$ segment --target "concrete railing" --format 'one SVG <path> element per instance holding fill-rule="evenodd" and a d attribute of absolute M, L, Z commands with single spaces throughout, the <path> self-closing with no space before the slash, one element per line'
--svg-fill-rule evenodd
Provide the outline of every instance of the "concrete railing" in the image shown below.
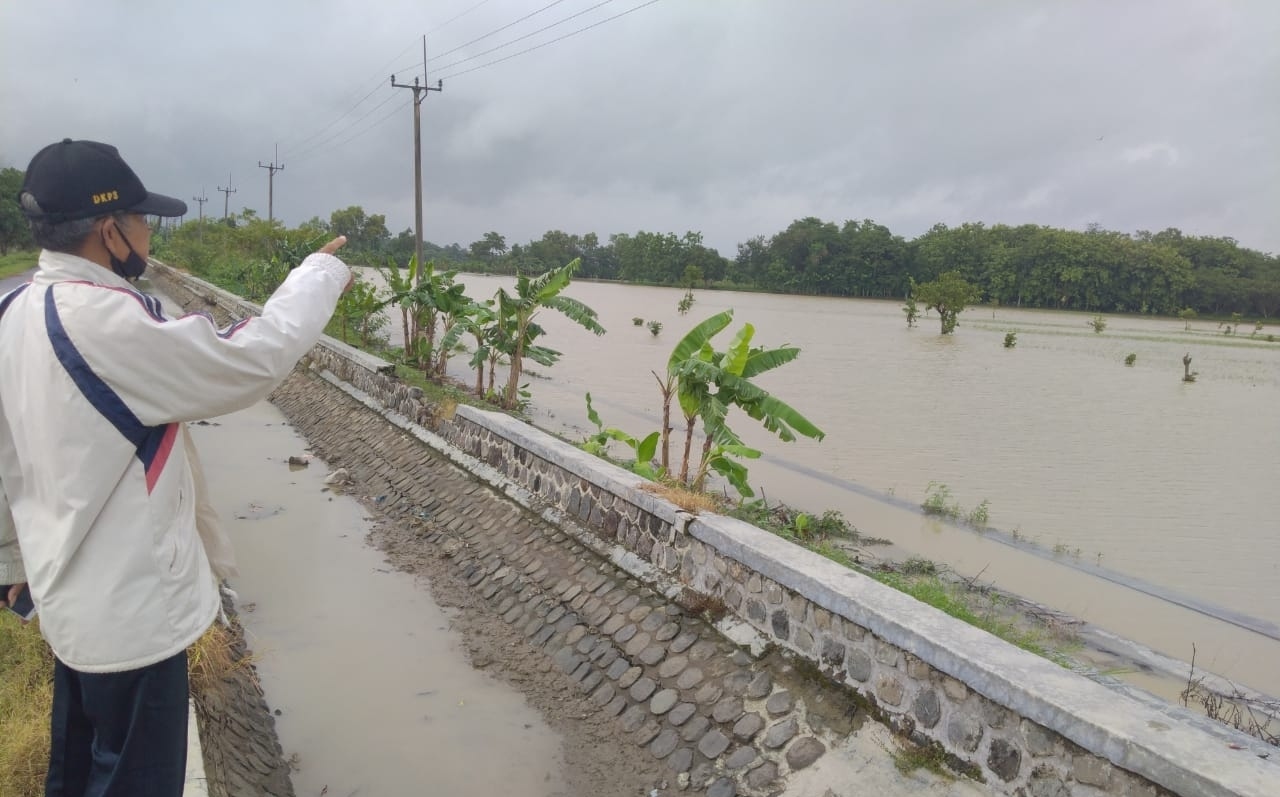
<path fill-rule="evenodd" d="M 595 544 L 618 547 L 646 562 L 659 588 L 675 585 L 723 601 L 730 615 L 770 642 L 794 650 L 874 705 L 883 719 L 919 742 L 938 746 L 999 793 L 1014 795 L 1280 795 L 1280 754 L 1265 759 L 1275 748 L 1178 707 L 1099 684 L 1007 643 L 882 584 L 744 522 L 712 514 L 693 516 L 643 488 L 644 480 L 507 415 L 460 406 L 446 417 L 389 373 L 387 362 L 327 338 L 309 354 L 309 368 L 329 372 L 398 423 L 426 426 L 457 449 L 491 469 L 594 538 Z M 215 307 L 236 317 L 258 312 L 257 306 L 163 265 L 157 275 L 169 294 L 189 308 Z"/>

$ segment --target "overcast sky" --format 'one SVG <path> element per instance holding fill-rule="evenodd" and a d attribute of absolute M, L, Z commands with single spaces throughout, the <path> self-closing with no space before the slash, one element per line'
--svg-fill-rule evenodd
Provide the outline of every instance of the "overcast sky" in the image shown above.
<path fill-rule="evenodd" d="M 636 7 L 640 0 L 553 0 L 224 0 L 220 2 L 0 2 L 0 166 L 24 167 L 39 147 L 67 136 L 115 143 L 149 188 L 191 201 L 204 190 L 206 215 L 221 215 L 227 184 L 232 212 L 248 206 L 266 216 L 268 171 L 279 143 L 274 214 L 290 225 L 354 204 L 385 215 L 393 233 L 413 225 L 412 92 L 387 85 L 393 69 L 402 83 L 421 73 L 421 35 L 427 33 L 429 81 L 445 80 L 424 102 L 425 236 L 436 243 L 468 243 L 490 229 L 523 243 L 553 228 L 575 233 L 696 230 L 727 257 L 752 235 L 773 235 L 798 217 L 875 219 L 910 239 L 940 222 L 1032 223 L 1081 228 L 1092 222 L 1127 232 L 1175 226 L 1194 234 L 1230 236 L 1253 248 L 1280 253 L 1280 5 L 1274 0 L 1035 1 L 665 0 L 502 63 L 485 64 Z M 452 65 L 585 10 L 575 18 L 491 53 Z M 549 4 L 554 6 L 494 35 L 469 43 Z"/>

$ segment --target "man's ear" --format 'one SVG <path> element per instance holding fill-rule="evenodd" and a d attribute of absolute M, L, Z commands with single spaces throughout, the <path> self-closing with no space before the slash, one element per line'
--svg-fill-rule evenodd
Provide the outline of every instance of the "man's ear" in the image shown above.
<path fill-rule="evenodd" d="M 117 218 L 108 215 L 102 221 L 98 231 L 105 248 L 115 257 L 122 259 L 127 255 L 127 247 L 124 241 L 122 232 L 119 228 Z"/>

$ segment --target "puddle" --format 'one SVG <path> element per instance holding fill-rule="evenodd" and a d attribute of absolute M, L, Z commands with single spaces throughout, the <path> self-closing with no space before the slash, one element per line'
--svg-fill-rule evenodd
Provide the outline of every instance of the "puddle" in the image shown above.
<path fill-rule="evenodd" d="M 276 408 L 266 403 L 215 420 L 219 427 L 196 426 L 192 430 L 205 464 L 213 499 L 236 546 L 241 575 L 234 583 L 245 611 L 241 616 L 269 704 L 280 713 L 276 721 L 285 756 L 298 755 L 293 782 L 299 797 L 340 797 L 415 794 L 545 796 L 565 793 L 561 740 L 517 692 L 469 666 L 448 615 L 411 576 L 391 569 L 380 552 L 365 545 L 367 511 L 354 500 L 325 489 L 326 464 L 312 457 L 309 469 L 281 467 L 289 455 L 304 456 L 304 444 Z"/>

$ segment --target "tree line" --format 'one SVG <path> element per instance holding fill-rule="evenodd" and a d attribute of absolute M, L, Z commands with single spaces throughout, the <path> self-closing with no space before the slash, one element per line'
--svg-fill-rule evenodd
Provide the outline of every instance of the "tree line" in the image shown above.
<path fill-rule="evenodd" d="M 1091 226 L 1083 231 L 1033 225 L 939 224 L 910 241 L 871 220 L 834 223 L 807 216 L 771 237 L 757 236 L 741 244 L 732 260 L 705 246 L 698 232 L 614 234 L 603 244 L 594 233 L 579 236 L 553 229 L 537 241 L 507 247 L 504 236 L 490 231 L 456 257 L 461 246 L 440 254 L 462 269 L 508 274 L 537 272 L 574 259 L 582 260 L 581 277 L 651 284 L 726 288 L 802 294 L 898 299 L 909 294 L 912 282 L 926 283 L 954 270 L 977 290 L 976 301 L 1011 306 L 1103 312 L 1174 314 L 1189 307 L 1205 315 L 1225 316 L 1234 313 L 1266 319 L 1280 314 L 1280 257 L 1243 247 L 1231 238 L 1187 235 L 1176 229 L 1128 234 Z"/>
<path fill-rule="evenodd" d="M 463 270 L 502 274 L 535 274 L 580 260 L 578 277 L 648 284 L 709 287 L 817 295 L 882 298 L 906 297 L 912 284 L 936 280 L 943 272 L 956 271 L 978 290 L 977 301 L 1012 306 L 1106 312 L 1174 314 L 1188 307 L 1206 315 L 1272 318 L 1280 313 L 1280 257 L 1241 246 L 1233 238 L 1188 235 L 1175 228 L 1129 234 L 1092 226 L 1082 231 L 1043 226 L 967 223 L 952 228 L 940 223 L 910 241 L 874 220 L 832 222 L 806 216 L 771 236 L 756 236 L 740 244 L 732 259 L 705 245 L 701 233 L 619 232 L 602 241 L 595 233 L 574 234 L 552 229 L 536 240 L 511 244 L 495 230 L 468 245 L 424 243 L 424 259 Z M 343 254 L 357 264 L 408 266 L 415 247 L 411 228 L 392 236 L 384 216 L 353 206 L 311 219 L 290 232 L 298 237 L 344 234 L 350 240 Z M 0 253 L 31 244 L 15 201 L 22 171 L 0 169 L 0 234 Z M 225 255 L 227 240 L 214 234 L 183 235 L 185 254 L 208 263 Z M 251 209 L 225 220 L 205 220 L 205 227 L 227 226 L 257 231 L 266 224 Z"/>

